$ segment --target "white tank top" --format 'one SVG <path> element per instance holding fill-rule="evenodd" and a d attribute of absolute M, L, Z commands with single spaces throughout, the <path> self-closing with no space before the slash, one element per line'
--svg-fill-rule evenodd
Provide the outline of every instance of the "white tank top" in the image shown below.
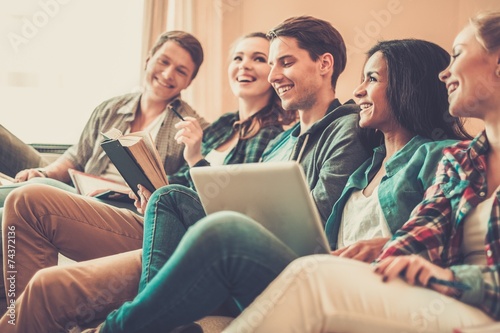
<path fill-rule="evenodd" d="M 492 196 L 485 200 L 471 210 L 464 220 L 463 241 L 461 246 L 461 250 L 464 256 L 464 263 L 472 265 L 487 265 L 487 260 L 485 250 L 485 238 L 487 233 L 488 223 L 491 213 L 494 196 Z"/>
<path fill-rule="evenodd" d="M 346 203 L 342 214 L 341 223 L 338 236 L 337 248 L 343 248 L 361 240 L 366 240 L 379 237 L 391 237 L 392 235 L 382 211 L 378 198 L 378 185 L 373 191 L 372 196 L 366 197 L 361 190 L 353 191 Z"/>

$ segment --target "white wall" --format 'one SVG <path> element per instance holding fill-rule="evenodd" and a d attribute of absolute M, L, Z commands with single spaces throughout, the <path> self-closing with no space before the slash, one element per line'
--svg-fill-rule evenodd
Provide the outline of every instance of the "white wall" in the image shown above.
<path fill-rule="evenodd" d="M 26 0 L 20 1 L 0 0 L 0 123 L 29 143 L 75 143 L 94 106 L 106 99 L 138 88 L 143 67 L 140 58 L 143 6 L 143 0 Z M 222 60 L 227 65 L 229 46 L 240 35 L 254 31 L 265 32 L 288 17 L 299 15 L 311 15 L 330 21 L 343 35 L 348 46 L 349 57 L 346 70 L 340 77 L 337 94 L 341 101 L 351 98 L 353 90 L 358 83 L 365 53 L 377 40 L 397 38 L 423 38 L 437 43 L 449 50 L 455 35 L 472 15 L 480 9 L 500 9 L 500 1 L 495 0 L 297 0 L 203 0 L 212 5 L 222 17 L 222 42 L 203 45 L 208 55 L 222 55 Z M 197 110 L 211 120 L 215 119 L 220 108 L 220 113 L 234 111 L 237 105 L 227 83 L 226 66 L 222 66 L 222 86 L 216 91 L 222 100 L 222 108 L 207 105 L 197 106 Z M 206 94 L 214 83 L 200 75 L 197 89 Z M 208 57 L 202 68 L 201 74 L 214 66 Z M 477 130 L 482 124 L 474 124 L 470 128 Z"/>
<path fill-rule="evenodd" d="M 20 1 L 0 0 L 0 122 L 26 142 L 63 143 L 75 143 L 93 108 L 109 97 L 137 89 L 141 69 L 140 58 L 143 0 L 124 1 L 120 0 L 26 0 Z"/>

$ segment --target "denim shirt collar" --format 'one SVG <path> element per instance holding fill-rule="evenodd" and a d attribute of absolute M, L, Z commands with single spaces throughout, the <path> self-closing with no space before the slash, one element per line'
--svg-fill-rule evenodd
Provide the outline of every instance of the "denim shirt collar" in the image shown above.
<path fill-rule="evenodd" d="M 391 177 L 407 164 L 412 157 L 415 150 L 423 144 L 432 140 L 416 135 L 408 143 L 386 162 L 385 167 L 386 173 L 386 177 Z M 381 145 L 373 149 L 374 153 L 371 160 L 364 163 L 371 163 L 362 175 L 358 174 L 357 172 L 353 173 L 346 186 L 351 185 L 359 189 L 366 187 L 373 173 L 379 170 L 380 166 L 386 155 L 386 149 L 385 145 Z M 359 167 L 360 171 L 365 167 Z M 360 180 L 360 176 L 364 177 Z"/>
<path fill-rule="evenodd" d="M 401 149 L 397 152 L 389 159 L 385 165 L 385 168 L 387 177 L 391 177 L 407 164 L 413 156 L 413 154 L 418 147 L 427 142 L 432 141 L 419 135 L 416 135 Z M 384 148 L 384 157 L 385 155 L 385 145 Z"/>

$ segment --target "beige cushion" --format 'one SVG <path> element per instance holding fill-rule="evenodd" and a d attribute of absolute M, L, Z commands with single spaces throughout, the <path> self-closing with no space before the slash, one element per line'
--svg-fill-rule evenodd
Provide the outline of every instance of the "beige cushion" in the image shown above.
<path fill-rule="evenodd" d="M 196 322 L 203 328 L 203 332 L 206 333 L 218 333 L 222 332 L 222 330 L 228 326 L 233 319 L 233 318 L 229 317 L 219 316 L 210 316 L 203 318 Z"/>

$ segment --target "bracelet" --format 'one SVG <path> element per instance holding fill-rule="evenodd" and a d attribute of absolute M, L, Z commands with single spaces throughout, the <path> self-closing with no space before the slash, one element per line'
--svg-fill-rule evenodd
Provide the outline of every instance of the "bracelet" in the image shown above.
<path fill-rule="evenodd" d="M 43 178 L 49 178 L 48 174 L 47 174 L 46 170 L 42 169 L 37 169 L 38 172 L 43 173 L 41 174 L 45 177 Z"/>

